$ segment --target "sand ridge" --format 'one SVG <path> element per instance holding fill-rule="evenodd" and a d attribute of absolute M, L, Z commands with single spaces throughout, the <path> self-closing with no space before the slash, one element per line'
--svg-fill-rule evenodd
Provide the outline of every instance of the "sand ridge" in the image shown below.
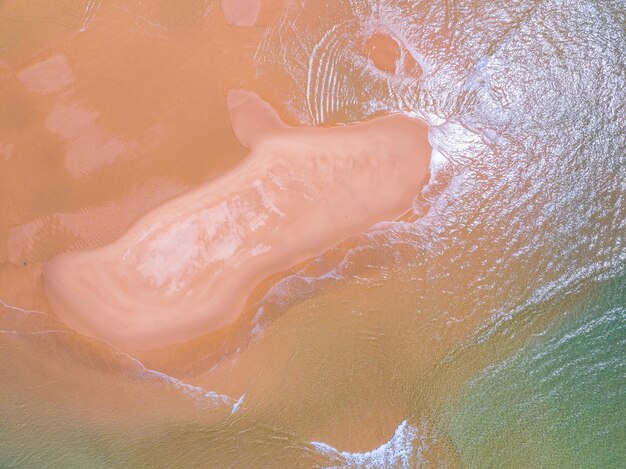
<path fill-rule="evenodd" d="M 379 221 L 397 218 L 409 208 L 415 195 L 427 177 L 430 153 L 426 123 L 403 115 L 395 114 L 356 124 L 329 128 L 287 127 L 269 105 L 249 91 L 235 90 L 229 93 L 228 106 L 235 135 L 251 152 L 244 161 L 223 176 L 157 207 L 139 220 L 118 240 L 102 248 L 61 254 L 45 264 L 46 292 L 55 311 L 70 327 L 128 350 L 152 349 L 189 340 L 233 322 L 239 315 L 247 298 L 256 284 L 266 277 L 322 252 L 344 239 L 367 229 Z"/>

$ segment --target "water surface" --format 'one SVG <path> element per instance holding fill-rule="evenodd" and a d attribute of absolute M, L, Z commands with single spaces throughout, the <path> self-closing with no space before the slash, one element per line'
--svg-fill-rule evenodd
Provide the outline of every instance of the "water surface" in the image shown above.
<path fill-rule="evenodd" d="M 524 0 L 502 3 L 461 0 L 455 2 L 338 0 L 262 2 L 254 27 L 229 24 L 218 1 L 7 1 L 0 3 L 0 391 L 0 465 L 10 467 L 412 467 L 440 465 L 452 467 L 616 467 L 623 461 L 626 233 L 625 123 L 625 5 L 616 1 Z M 429 184 L 416 190 L 412 207 L 399 219 L 380 223 L 313 258 L 264 279 L 253 291 L 235 324 L 183 343 L 152 351 L 122 351 L 74 331 L 58 320 L 45 295 L 41 263 L 67 251 L 98 248 L 116 240 L 147 211 L 232 169 L 246 154 L 229 124 L 226 96 L 233 88 L 252 90 L 271 104 L 288 124 L 330 127 L 399 112 L 426 119 L 433 148 Z"/>

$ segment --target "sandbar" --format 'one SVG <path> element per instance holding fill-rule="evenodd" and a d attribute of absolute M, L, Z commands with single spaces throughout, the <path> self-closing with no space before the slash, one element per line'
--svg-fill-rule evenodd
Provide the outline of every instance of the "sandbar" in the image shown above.
<path fill-rule="evenodd" d="M 232 90 L 228 97 L 228 108 L 235 135 L 250 152 L 244 160 L 224 175 L 162 204 L 143 216 L 117 240 L 101 248 L 63 253 L 44 264 L 46 294 L 55 312 L 68 326 L 127 350 L 148 350 L 190 340 L 234 322 L 240 314 L 248 297 L 256 285 L 266 277 L 319 254 L 351 236 L 364 231 L 378 222 L 397 218 L 411 207 L 414 197 L 427 179 L 431 149 L 428 140 L 428 127 L 423 121 L 399 114 L 393 114 L 360 123 L 326 128 L 286 126 L 270 106 L 254 94 L 243 90 Z"/>

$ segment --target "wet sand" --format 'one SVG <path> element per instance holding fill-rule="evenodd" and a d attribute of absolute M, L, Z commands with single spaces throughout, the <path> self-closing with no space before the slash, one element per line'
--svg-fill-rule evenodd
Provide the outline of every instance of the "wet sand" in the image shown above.
<path fill-rule="evenodd" d="M 425 123 L 402 115 L 391 115 L 360 124 L 330 128 L 287 128 L 271 107 L 249 92 L 234 91 L 229 94 L 229 106 L 234 130 L 243 145 L 250 148 L 250 153 L 244 162 L 227 174 L 165 204 L 143 217 L 120 240 L 99 249 L 67 253 L 56 257 L 45 265 L 46 291 L 55 311 L 63 321 L 80 332 L 97 337 L 127 350 L 153 349 L 189 340 L 227 325 L 237 318 L 254 286 L 264 278 L 322 252 L 348 237 L 365 230 L 379 221 L 395 219 L 411 207 L 414 196 L 427 177 L 430 152 Z"/>

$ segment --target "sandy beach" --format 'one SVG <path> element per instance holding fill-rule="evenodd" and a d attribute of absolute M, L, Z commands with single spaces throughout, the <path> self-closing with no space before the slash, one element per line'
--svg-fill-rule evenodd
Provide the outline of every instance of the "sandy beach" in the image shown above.
<path fill-rule="evenodd" d="M 247 158 L 227 174 L 156 208 L 138 221 L 117 241 L 98 249 L 71 252 L 57 256 L 45 265 L 46 290 L 54 310 L 64 322 L 81 332 L 102 339 L 126 350 L 146 350 L 185 341 L 232 323 L 238 317 L 247 298 L 256 284 L 264 278 L 320 253 L 382 220 L 393 220 L 410 208 L 414 197 L 427 177 L 430 152 L 426 123 L 401 115 L 390 115 L 362 123 L 331 128 L 286 127 L 268 104 L 247 91 L 230 91 L 228 102 L 233 127 L 242 144 L 251 150 Z"/>

